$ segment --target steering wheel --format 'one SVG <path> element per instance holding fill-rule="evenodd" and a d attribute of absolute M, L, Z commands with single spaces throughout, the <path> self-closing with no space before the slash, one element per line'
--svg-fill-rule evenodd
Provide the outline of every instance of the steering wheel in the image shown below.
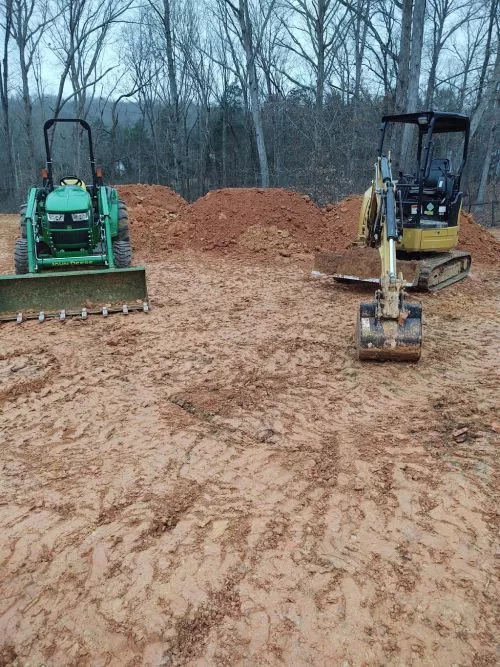
<path fill-rule="evenodd" d="M 61 178 L 60 181 L 60 185 L 75 185 L 80 187 L 84 186 L 82 180 L 75 176 L 66 176 L 68 177 Z M 68 181 L 73 181 L 71 182 L 66 182 Z"/>

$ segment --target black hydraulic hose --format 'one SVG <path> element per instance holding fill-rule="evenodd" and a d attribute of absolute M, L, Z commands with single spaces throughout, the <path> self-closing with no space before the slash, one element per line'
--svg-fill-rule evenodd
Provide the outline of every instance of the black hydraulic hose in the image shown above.
<path fill-rule="evenodd" d="M 395 195 L 393 186 L 391 182 L 390 186 L 388 183 L 385 197 L 386 201 L 386 234 L 388 239 L 397 240 L 399 236 L 397 222 L 396 214 Z"/>
<path fill-rule="evenodd" d="M 386 234 L 387 238 L 397 240 L 399 236 L 396 215 L 396 208 L 394 188 L 390 163 L 388 158 L 384 156 L 381 160 L 381 172 L 382 180 L 385 186 L 385 192 L 383 196 L 385 200 L 386 226 Z"/>

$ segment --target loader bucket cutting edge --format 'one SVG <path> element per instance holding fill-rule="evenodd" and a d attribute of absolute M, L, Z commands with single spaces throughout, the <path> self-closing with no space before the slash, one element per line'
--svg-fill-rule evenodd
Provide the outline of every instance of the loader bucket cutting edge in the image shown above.
<path fill-rule="evenodd" d="M 30 314 L 44 312 L 46 316 L 56 315 L 63 310 L 71 314 L 80 312 L 85 307 L 89 312 L 100 312 L 103 307 L 108 307 L 109 312 L 122 310 L 121 304 L 127 304 L 129 310 L 143 310 L 143 304 L 148 304 L 148 299 L 145 270 L 143 266 L 120 269 L 107 269 L 87 271 L 69 271 L 47 272 L 36 274 L 12 275 L 0 276 L 0 320 L 16 319 L 17 313 Z"/>
<path fill-rule="evenodd" d="M 383 319 L 376 317 L 376 303 L 361 303 L 359 310 L 356 329 L 356 342 L 357 352 L 359 360 L 394 361 L 418 361 L 421 355 L 422 339 L 422 329 L 421 306 L 416 304 L 406 304 L 407 315 L 406 319 L 400 321 L 388 319 Z"/>

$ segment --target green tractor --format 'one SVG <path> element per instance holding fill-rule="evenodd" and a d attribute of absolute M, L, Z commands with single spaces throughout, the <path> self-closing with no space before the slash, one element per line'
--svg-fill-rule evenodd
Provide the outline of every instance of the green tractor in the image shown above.
<path fill-rule="evenodd" d="M 96 168 L 90 126 L 84 119 L 49 119 L 44 125 L 44 137 L 46 153 L 46 168 L 42 172 L 42 187 L 31 187 L 25 206 L 21 206 L 20 237 L 15 243 L 14 262 L 16 276 L 0 276 L 0 319 L 25 319 L 35 317 L 42 320 L 50 315 L 64 319 L 68 315 L 80 315 L 85 318 L 87 314 L 96 313 L 125 312 L 149 309 L 145 272 L 144 267 L 133 267 L 126 206 L 119 198 L 116 190 L 104 184 L 102 170 Z M 87 133 L 92 184 L 86 184 L 77 176 L 66 176 L 61 178 L 58 185 L 54 185 L 49 130 L 57 123 L 78 123 Z"/>

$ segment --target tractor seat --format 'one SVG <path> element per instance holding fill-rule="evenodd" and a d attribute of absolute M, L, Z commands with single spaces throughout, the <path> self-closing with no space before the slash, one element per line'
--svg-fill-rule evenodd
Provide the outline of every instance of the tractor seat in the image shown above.
<path fill-rule="evenodd" d="M 434 158 L 431 162 L 429 173 L 424 182 L 423 193 L 429 195 L 445 192 L 447 188 L 447 178 L 450 174 L 450 163 L 449 159 L 441 158 Z"/>
<path fill-rule="evenodd" d="M 60 181 L 60 185 L 63 186 L 76 186 L 80 187 L 84 190 L 86 190 L 86 184 L 79 178 L 75 176 L 66 176 L 68 177 L 61 178 Z"/>

